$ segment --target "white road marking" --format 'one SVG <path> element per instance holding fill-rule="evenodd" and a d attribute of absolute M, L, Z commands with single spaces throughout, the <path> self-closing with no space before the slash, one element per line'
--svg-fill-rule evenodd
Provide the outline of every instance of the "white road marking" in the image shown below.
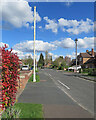
<path fill-rule="evenodd" d="M 51 76 L 51 74 L 48 75 Z"/>
<path fill-rule="evenodd" d="M 70 98 L 77 104 L 81 107 L 87 111 L 89 111 L 93 116 L 93 113 L 87 108 L 82 105 L 83 104 L 78 103 L 78 101 L 77 101 L 66 91 L 65 91 L 63 87 L 60 87 L 59 83 L 54 80 L 54 77 L 53 79 L 51 75 L 50 77 L 54 82 L 61 91 L 62 91 Z M 45 75 L 50 76 L 48 74 Z"/>
<path fill-rule="evenodd" d="M 92 112 L 88 110 L 88 109 L 81 104 L 79 103 L 69 94 L 62 88 L 58 86 L 57 87 L 61 90 L 70 98 L 77 104 L 81 107 L 87 111 L 88 111 L 93 114 Z"/>
<path fill-rule="evenodd" d="M 68 89 L 71 89 L 69 87 L 60 81 L 58 79 L 58 82 Z"/>

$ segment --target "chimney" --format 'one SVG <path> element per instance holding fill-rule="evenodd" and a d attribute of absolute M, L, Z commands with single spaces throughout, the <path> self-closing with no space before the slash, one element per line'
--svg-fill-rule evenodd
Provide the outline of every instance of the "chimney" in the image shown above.
<path fill-rule="evenodd" d="M 94 57 L 94 49 L 92 47 L 92 57 Z"/>
<path fill-rule="evenodd" d="M 90 52 L 88 51 L 90 50 L 86 50 L 86 53 Z"/>

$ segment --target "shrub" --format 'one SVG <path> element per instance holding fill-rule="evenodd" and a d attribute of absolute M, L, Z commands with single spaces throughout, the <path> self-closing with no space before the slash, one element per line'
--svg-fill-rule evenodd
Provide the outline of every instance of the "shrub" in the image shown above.
<path fill-rule="evenodd" d="M 88 75 L 96 76 L 96 68 L 89 68 L 88 73 Z"/>
<path fill-rule="evenodd" d="M 13 119 L 13 118 L 17 119 L 15 118 L 19 118 L 21 110 L 20 109 L 15 107 L 16 106 L 11 106 L 13 107 L 8 108 L 3 112 L 2 117 L 3 118 Z"/>
<path fill-rule="evenodd" d="M 65 68 L 63 66 L 59 66 L 58 69 L 59 70 L 63 70 Z"/>
<path fill-rule="evenodd" d="M 16 87 L 18 86 L 17 79 L 19 79 L 19 70 L 18 72 L 19 64 L 19 59 L 17 55 L 17 54 L 12 53 L 12 48 L 10 51 L 5 49 L 8 47 L 5 45 L 6 46 L 1 48 L 0 46 L 0 54 L 2 57 L 2 62 L 1 60 L 2 67 L 1 76 L 2 76 L 1 80 L 2 84 L 2 97 L 1 104 L 3 105 L 0 105 L 2 108 L 2 109 L 6 109 L 8 107 L 12 106 L 14 104 L 16 97 L 17 88 Z"/>
<path fill-rule="evenodd" d="M 88 68 L 84 68 L 83 71 L 84 73 L 88 73 Z"/>

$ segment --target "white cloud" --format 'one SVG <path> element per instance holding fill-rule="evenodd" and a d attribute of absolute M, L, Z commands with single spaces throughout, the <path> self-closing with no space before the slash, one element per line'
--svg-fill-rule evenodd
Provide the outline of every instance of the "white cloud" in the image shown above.
<path fill-rule="evenodd" d="M 74 52 L 71 53 L 73 54 L 67 54 L 66 56 L 70 57 L 71 59 L 75 59 L 76 57 L 76 53 Z M 77 53 L 78 56 L 80 53 Z"/>
<path fill-rule="evenodd" d="M 79 24 L 77 20 L 69 20 L 62 18 L 61 18 L 57 21 L 59 21 L 59 26 L 68 26 L 66 27 L 78 26 Z"/>
<path fill-rule="evenodd" d="M 69 55 L 65 55 L 70 58 L 72 57 L 72 56 L 68 54 Z"/>
<path fill-rule="evenodd" d="M 14 0 L 14 2 L 9 2 L 9 0 L 5 0 L 5 1 L 0 2 L 0 4 L 2 8 L 2 11 L 0 8 L 0 17 L 2 14 L 2 20 L 6 22 L 7 23 L 9 23 L 15 27 L 18 28 L 23 27 L 21 26 L 29 27 L 29 23 L 32 23 L 34 21 L 34 17 L 32 9 L 29 5 L 27 1 L 23 0 L 19 0 L 18 2 L 18 0 Z M 36 20 L 39 21 L 41 21 L 41 18 L 37 12 L 36 16 L 37 16 Z"/>
<path fill-rule="evenodd" d="M 56 49 L 56 46 L 54 44 L 50 43 L 37 40 L 36 39 L 35 46 L 36 51 L 40 51 L 38 52 L 42 51 L 41 52 L 48 50 L 46 51 L 51 51 Z M 27 42 L 23 42 L 15 45 L 14 48 L 14 49 L 19 50 L 25 52 L 32 52 L 34 48 L 33 49 L 34 41 L 25 41 Z"/>
<path fill-rule="evenodd" d="M 52 56 L 52 59 L 53 61 L 60 56 L 63 56 L 64 59 L 64 55 L 57 55 L 52 53 L 48 53 L 48 55 Z"/>
<path fill-rule="evenodd" d="M 5 45 L 6 44 L 7 47 L 9 47 L 8 43 L 7 45 L 6 43 L 0 42 L 0 47 L 4 47 Z"/>
<path fill-rule="evenodd" d="M 24 53 L 21 51 L 13 49 L 12 51 L 13 53 L 17 53 L 17 56 L 20 58 L 24 58 Z"/>
<path fill-rule="evenodd" d="M 39 29 L 42 29 L 42 26 L 39 26 Z"/>
<path fill-rule="evenodd" d="M 94 48 L 94 39 L 96 38 L 92 37 L 85 37 L 83 38 L 78 38 L 78 40 L 77 44 L 78 48 Z M 51 42 L 58 47 L 67 48 L 75 48 L 75 41 L 70 38 L 65 38 L 60 41 L 57 41 Z"/>
<path fill-rule="evenodd" d="M 94 26 L 93 28 L 93 21 L 87 18 L 86 21 L 82 20 L 81 21 L 73 20 L 69 20 L 62 18 L 61 18 L 57 21 L 59 21 L 59 25 L 60 27 L 64 27 L 64 30 L 66 26 L 66 32 L 71 33 L 77 35 L 83 32 L 87 33 L 93 30 Z"/>
<path fill-rule="evenodd" d="M 84 37 L 83 39 L 79 38 L 78 41 L 78 47 L 81 48 L 94 48 L 94 41 L 95 37 Z"/>
<path fill-rule="evenodd" d="M 52 53 L 48 53 L 48 55 L 52 56 L 52 60 L 54 61 L 55 59 L 59 57 L 60 56 Z"/>
<path fill-rule="evenodd" d="M 58 25 L 55 20 L 51 20 L 47 18 L 49 17 L 44 17 L 44 21 L 45 19 L 48 24 L 45 25 L 45 29 L 51 29 L 53 31 L 51 32 L 57 33 L 58 31 Z"/>
<path fill-rule="evenodd" d="M 54 55 L 53 53 L 52 59 L 53 61 L 60 56 L 58 55 Z"/>
<path fill-rule="evenodd" d="M 12 51 L 13 53 L 17 53 L 17 56 L 21 59 L 28 58 L 30 55 L 32 59 L 33 57 L 32 53 L 26 53 L 26 54 L 23 52 L 22 51 L 13 49 Z"/>
<path fill-rule="evenodd" d="M 48 55 L 52 56 L 54 54 L 52 53 L 48 53 Z"/>
<path fill-rule="evenodd" d="M 70 1 L 68 0 L 68 2 L 65 2 L 65 5 L 68 7 L 72 5 L 73 1 L 73 0 Z"/>
<path fill-rule="evenodd" d="M 74 48 L 75 43 L 74 42 L 71 38 L 66 38 L 60 41 L 57 41 L 53 42 L 56 46 L 64 48 Z"/>
<path fill-rule="evenodd" d="M 31 26 L 31 29 L 34 29 L 34 26 Z"/>
<path fill-rule="evenodd" d="M 53 31 L 51 32 L 57 33 L 58 32 L 58 28 L 62 28 L 60 29 L 64 32 L 66 32 L 77 35 L 83 32 L 86 33 L 91 32 L 89 31 L 93 31 L 94 27 L 93 25 L 93 21 L 90 19 L 86 18 L 85 22 L 84 20 L 76 21 L 78 20 L 69 20 L 62 18 L 58 19 L 58 23 L 56 20 L 51 20 L 47 17 L 44 17 L 44 20 L 46 20 L 47 24 L 45 25 L 45 29 L 50 29 Z"/>
<path fill-rule="evenodd" d="M 32 59 L 33 57 L 34 56 L 30 53 L 28 53 L 24 55 L 24 58 L 28 58 L 30 56 Z"/>

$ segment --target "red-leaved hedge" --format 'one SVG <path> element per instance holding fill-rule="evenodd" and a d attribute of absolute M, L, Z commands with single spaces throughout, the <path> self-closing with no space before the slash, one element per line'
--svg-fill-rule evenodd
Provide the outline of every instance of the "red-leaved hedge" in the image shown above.
<path fill-rule="evenodd" d="M 1 104 L 0 106 L 3 108 L 1 109 L 6 109 L 8 107 L 12 106 L 14 104 L 16 97 L 17 88 L 18 84 L 17 79 L 19 79 L 19 70 L 18 72 L 19 64 L 19 59 L 17 55 L 18 54 L 12 53 L 12 48 L 10 51 L 6 49 L 8 47 L 5 45 L 6 46 L 1 48 L 0 46 L 0 63 L 1 63 L 0 67 L 1 71 L 0 69 L 1 75 L 1 81 L 0 79 L 1 84 L 0 85 L 2 84 L 1 91 L 2 89 L 2 96 L 1 94 L 2 98 L 1 100 Z"/>

